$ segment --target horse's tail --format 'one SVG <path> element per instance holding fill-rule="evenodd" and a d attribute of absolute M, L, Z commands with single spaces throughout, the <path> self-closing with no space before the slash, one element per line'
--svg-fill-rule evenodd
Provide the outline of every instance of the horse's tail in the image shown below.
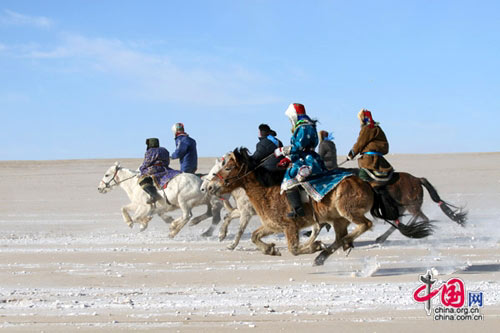
<path fill-rule="evenodd" d="M 404 207 L 396 202 L 388 193 L 385 187 L 374 190 L 374 203 L 370 213 L 375 217 L 383 219 L 396 228 L 405 236 L 411 238 L 423 238 L 431 235 L 433 231 L 433 227 L 431 223 L 427 221 L 414 222 L 409 225 L 402 224 L 399 219 L 401 216 L 400 212 L 404 211 Z"/>
<path fill-rule="evenodd" d="M 462 209 L 464 208 L 457 207 L 450 204 L 442 200 L 438 194 L 436 190 L 429 181 L 425 178 L 419 178 L 421 183 L 427 190 L 433 201 L 437 203 L 446 216 L 447 216 L 452 220 L 462 226 L 465 226 L 467 219 L 467 212 Z M 451 207 L 455 208 L 454 211 Z"/>

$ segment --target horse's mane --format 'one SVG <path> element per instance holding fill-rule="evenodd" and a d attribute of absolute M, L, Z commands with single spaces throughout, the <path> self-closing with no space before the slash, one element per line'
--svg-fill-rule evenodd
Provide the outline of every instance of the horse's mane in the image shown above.
<path fill-rule="evenodd" d="M 248 149 L 244 147 L 234 149 L 233 153 L 237 161 L 244 164 L 248 167 L 248 171 L 253 170 L 256 177 L 260 184 L 266 187 L 280 185 L 282 181 L 285 174 L 285 170 L 270 171 L 262 167 L 257 167 L 260 161 L 255 161 L 249 154 Z"/>

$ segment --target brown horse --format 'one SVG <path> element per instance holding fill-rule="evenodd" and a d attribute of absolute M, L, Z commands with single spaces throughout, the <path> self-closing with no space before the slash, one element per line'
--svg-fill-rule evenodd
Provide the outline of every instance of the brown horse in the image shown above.
<path fill-rule="evenodd" d="M 375 200 L 375 194 L 370 185 L 355 176 L 345 178 L 319 202 L 313 201 L 305 206 L 305 217 L 293 219 L 287 217 L 287 213 L 291 208 L 285 196 L 280 194 L 280 184 L 283 177 L 283 172 L 272 175 L 257 167 L 254 162 L 249 156 L 246 147 L 234 150 L 222 164 L 214 179 L 208 187 L 208 191 L 216 195 L 230 192 L 236 188 L 240 187 L 244 189 L 262 222 L 262 226 L 252 233 L 252 240 L 263 253 L 271 255 L 280 255 L 274 244 L 264 243 L 260 238 L 276 233 L 284 232 L 287 239 L 289 252 L 296 255 L 316 252 L 324 247 L 320 242 L 315 240 L 319 231 L 319 223 L 328 223 L 332 225 L 336 233 L 336 243 L 345 249 L 351 248 L 353 240 L 372 227 L 372 222 L 364 216 L 373 208 Z M 431 232 L 430 224 L 414 223 L 411 227 L 400 224 L 395 227 L 404 235 L 408 237 L 419 238 L 428 236 Z M 303 245 L 299 245 L 299 230 L 312 225 L 316 226 L 313 233 L 307 242 Z M 356 223 L 356 228 L 348 234 L 347 230 L 349 223 Z"/>
<path fill-rule="evenodd" d="M 442 200 L 433 186 L 426 178 L 419 178 L 404 172 L 395 173 L 389 184 L 386 185 L 386 189 L 391 198 L 395 201 L 400 210 L 400 216 L 407 210 L 412 216 L 408 224 L 410 225 L 419 219 L 426 222 L 430 222 L 429 218 L 422 212 L 422 207 L 424 196 L 423 186 L 426 188 L 432 200 L 437 203 L 446 216 L 461 226 L 465 226 L 467 218 L 467 213 L 460 208 L 454 206 Z M 397 229 L 392 225 L 385 233 L 376 239 L 376 243 L 382 243 Z M 455 207 L 454 211 L 451 207 Z"/>
<path fill-rule="evenodd" d="M 394 174 L 389 183 L 385 185 L 385 190 L 389 195 L 391 199 L 395 201 L 395 204 L 399 209 L 398 215 L 402 216 L 406 211 L 412 216 L 408 224 L 410 225 L 420 219 L 421 221 L 430 222 L 429 218 L 423 213 L 422 208 L 424 197 L 423 187 L 426 188 L 432 200 L 437 203 L 446 216 L 461 226 L 465 226 L 467 218 L 467 213 L 460 208 L 453 205 L 442 200 L 436 190 L 426 178 L 419 178 L 404 172 L 399 172 Z M 375 243 L 383 243 L 397 229 L 392 225 L 385 233 L 377 238 Z M 303 234 L 309 236 L 311 232 L 309 231 Z M 360 169 L 349 169 L 358 172 Z M 373 212 L 375 216 L 378 214 Z M 454 211 L 452 207 L 456 209 Z"/>

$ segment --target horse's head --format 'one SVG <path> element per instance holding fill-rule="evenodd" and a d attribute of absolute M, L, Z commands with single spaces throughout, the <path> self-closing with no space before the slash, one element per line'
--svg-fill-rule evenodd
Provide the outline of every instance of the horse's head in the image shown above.
<path fill-rule="evenodd" d="M 210 170 L 207 175 L 203 176 L 202 179 L 203 181 L 201 185 L 200 189 L 203 193 L 208 192 L 208 187 L 216 175 L 220 170 L 222 167 L 222 163 L 224 160 L 230 154 L 228 153 L 222 157 L 215 160 L 215 164 L 214 165 Z"/>
<path fill-rule="evenodd" d="M 121 168 L 120 164 L 119 162 L 115 162 L 115 164 L 108 168 L 108 169 L 101 180 L 98 186 L 98 191 L 101 193 L 107 193 L 113 186 L 118 184 L 118 182 L 116 178 L 118 172 Z"/>
<path fill-rule="evenodd" d="M 217 163 L 212 167 L 211 171 L 207 177 L 212 177 L 204 188 L 211 194 L 219 196 L 222 194 L 230 192 L 236 188 L 241 186 L 242 179 L 247 175 L 248 167 L 247 162 L 248 152 L 245 147 L 244 148 L 236 149 L 232 152 L 228 153 L 223 157 L 215 162 Z"/>

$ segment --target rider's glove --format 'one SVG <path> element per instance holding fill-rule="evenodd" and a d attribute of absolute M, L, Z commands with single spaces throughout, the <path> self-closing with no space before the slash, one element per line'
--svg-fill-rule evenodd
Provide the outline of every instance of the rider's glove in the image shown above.
<path fill-rule="evenodd" d="M 280 161 L 277 165 L 277 167 L 281 169 L 285 169 L 288 168 L 288 167 L 291 162 L 291 160 L 289 158 L 285 157 L 284 158 L 280 160 Z"/>

